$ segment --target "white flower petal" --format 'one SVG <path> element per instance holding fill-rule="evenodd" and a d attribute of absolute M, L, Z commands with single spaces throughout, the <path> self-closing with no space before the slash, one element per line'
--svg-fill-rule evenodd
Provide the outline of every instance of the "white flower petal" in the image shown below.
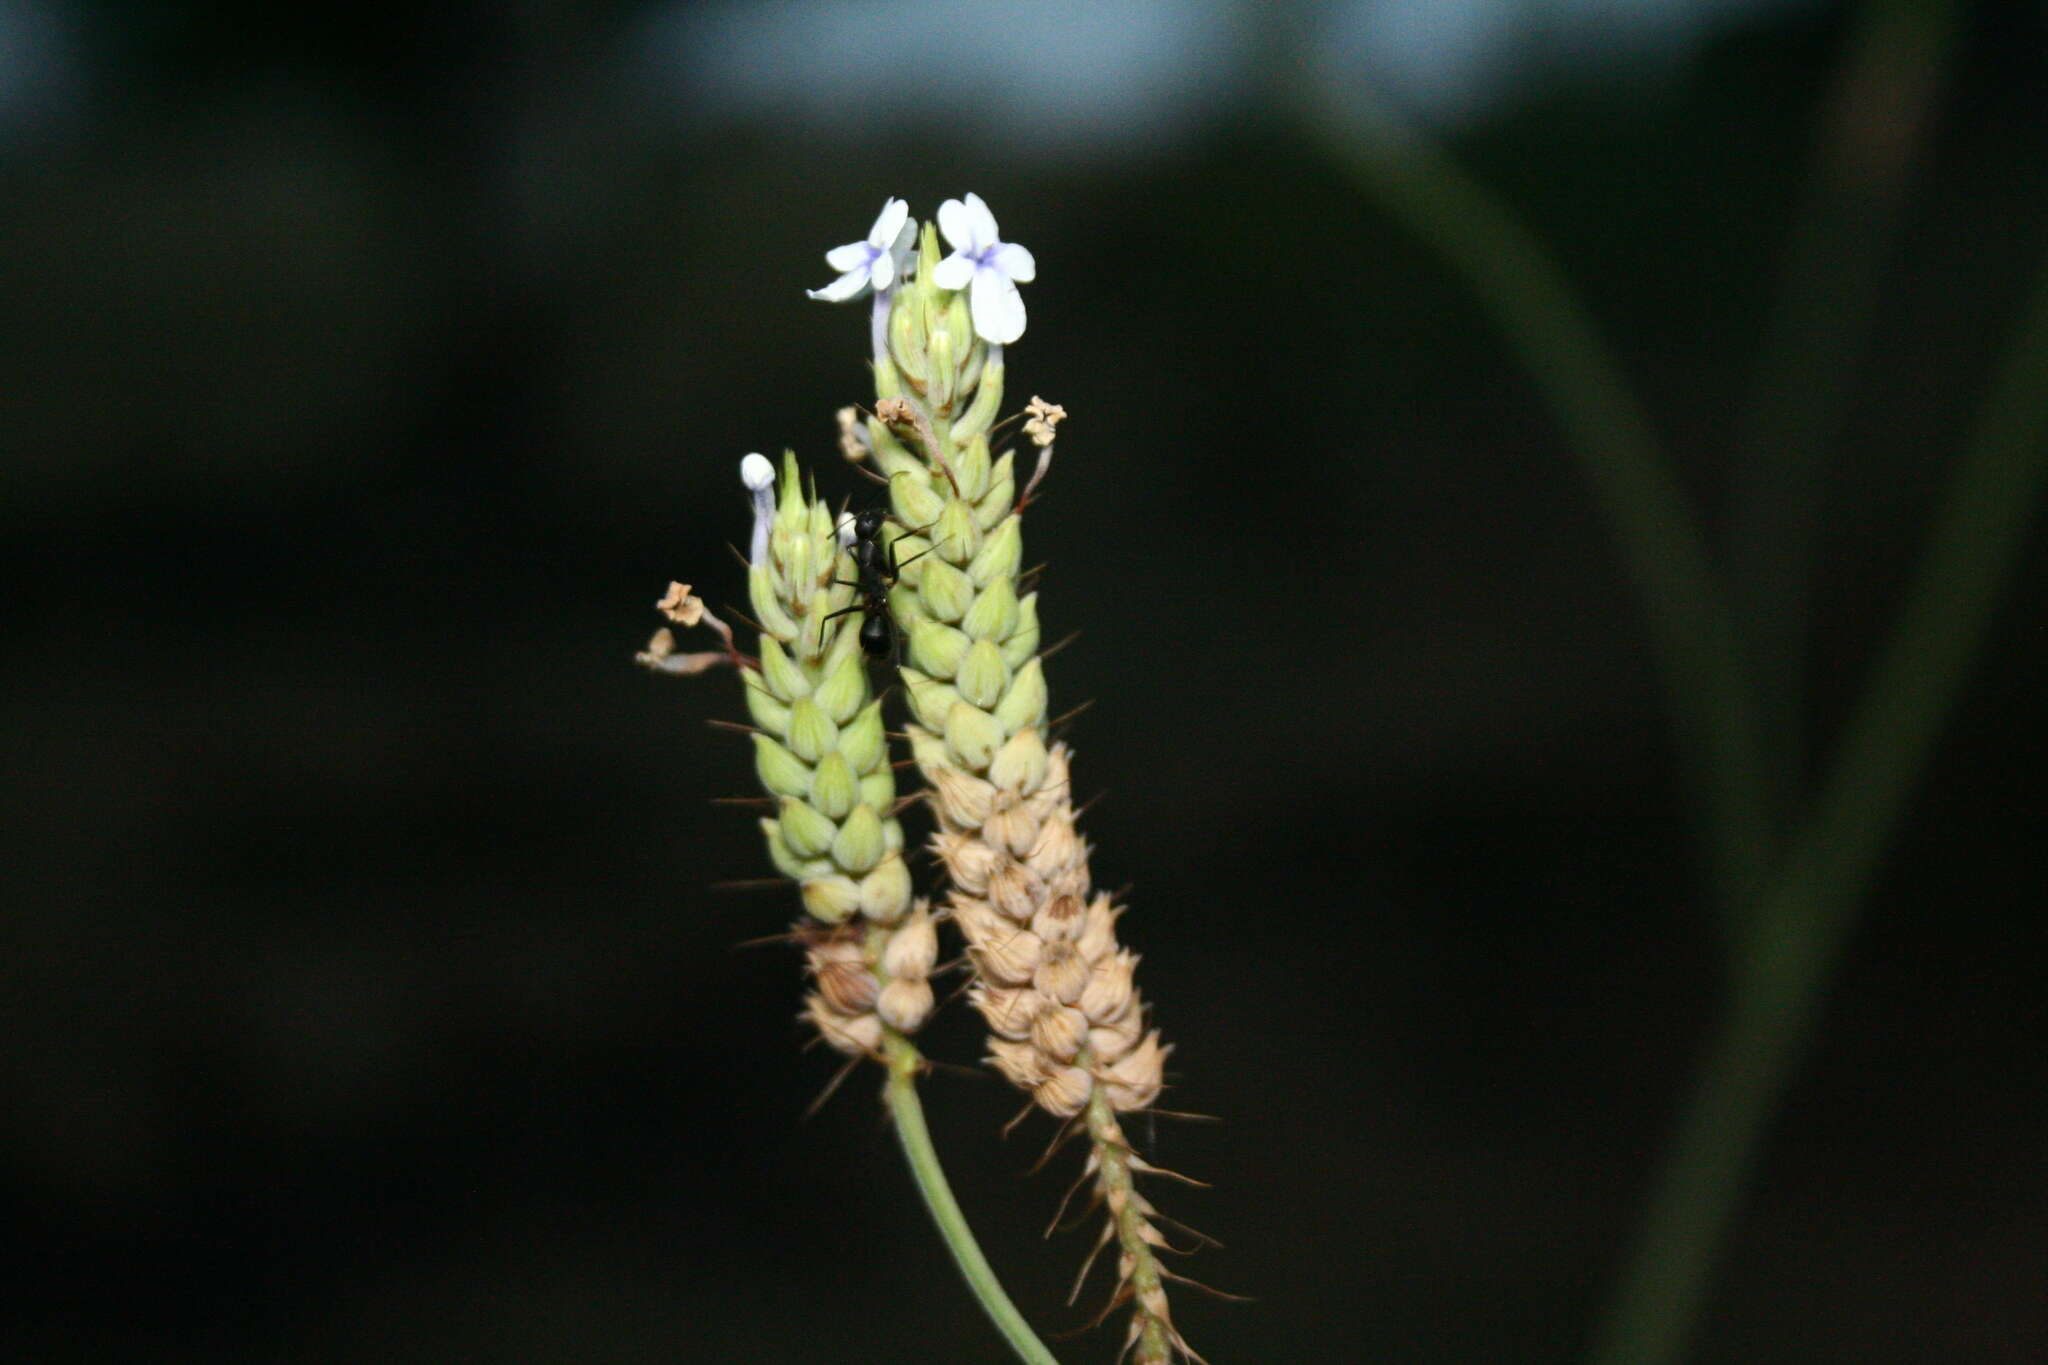
<path fill-rule="evenodd" d="M 896 260 L 889 252 L 883 251 L 875 257 L 869 269 L 869 278 L 874 289 L 879 293 L 890 288 L 894 281 L 896 269 Z"/>
<path fill-rule="evenodd" d="M 1006 345 L 1016 341 L 1025 329 L 1025 309 L 1019 290 L 1009 278 L 996 269 L 983 269 L 975 271 L 970 294 L 970 308 L 975 331 L 986 341 Z"/>
<path fill-rule="evenodd" d="M 972 224 L 973 220 L 966 206 L 960 200 L 947 200 L 940 205 L 937 215 L 940 231 L 950 245 L 958 251 L 967 251 L 973 249 Z"/>
<path fill-rule="evenodd" d="M 931 283 L 941 289 L 954 290 L 965 289 L 976 271 L 973 263 L 965 256 L 957 252 L 938 263 L 932 270 Z"/>
<path fill-rule="evenodd" d="M 1002 243 L 992 256 L 992 263 L 1012 280 L 1021 283 L 1035 280 L 1035 259 L 1027 249 L 1015 243 Z"/>
<path fill-rule="evenodd" d="M 774 465 L 764 456 L 758 452 L 746 454 L 741 463 L 741 475 L 743 483 L 750 491 L 760 491 L 769 487 L 775 480 Z"/>
<path fill-rule="evenodd" d="M 833 248 L 824 255 L 829 266 L 836 271 L 845 272 L 863 267 L 869 259 L 871 248 L 867 242 L 855 242 Z"/>
<path fill-rule="evenodd" d="M 814 299 L 832 302 L 847 301 L 860 295 L 868 286 L 870 273 L 864 264 L 858 269 L 848 270 L 831 284 L 822 289 L 806 291 L 807 296 Z"/>
<path fill-rule="evenodd" d="M 907 225 L 908 209 L 907 201 L 892 197 L 886 201 L 883 209 L 875 221 L 866 241 L 873 246 L 886 248 L 896 239 L 901 229 Z"/>
<path fill-rule="evenodd" d="M 968 216 L 968 227 L 973 238 L 974 248 L 978 251 L 996 244 L 1000 239 L 997 224 L 990 210 L 977 194 L 970 192 L 965 196 L 965 206 Z"/>

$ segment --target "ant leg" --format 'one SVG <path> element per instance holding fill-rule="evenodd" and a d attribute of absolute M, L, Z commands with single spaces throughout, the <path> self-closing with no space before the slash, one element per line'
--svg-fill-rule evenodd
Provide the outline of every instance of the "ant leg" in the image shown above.
<path fill-rule="evenodd" d="M 930 544 L 899 564 L 895 557 L 896 549 L 901 537 L 888 543 L 889 568 L 888 573 L 892 580 L 899 576 L 901 570 L 938 548 L 939 543 Z"/>
<path fill-rule="evenodd" d="M 890 545 L 890 575 L 892 579 L 899 576 L 901 570 L 914 563 L 919 559 L 932 552 L 935 546 L 930 545 L 900 563 L 895 561 L 895 548 L 896 542 L 892 541 Z"/>

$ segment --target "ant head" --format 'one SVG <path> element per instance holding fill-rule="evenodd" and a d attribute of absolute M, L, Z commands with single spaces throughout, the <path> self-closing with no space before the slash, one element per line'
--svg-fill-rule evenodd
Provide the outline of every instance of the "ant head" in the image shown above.
<path fill-rule="evenodd" d="M 888 518 L 887 510 L 880 507 L 869 507 L 857 511 L 853 517 L 855 533 L 860 539 L 871 540 L 878 535 Z"/>

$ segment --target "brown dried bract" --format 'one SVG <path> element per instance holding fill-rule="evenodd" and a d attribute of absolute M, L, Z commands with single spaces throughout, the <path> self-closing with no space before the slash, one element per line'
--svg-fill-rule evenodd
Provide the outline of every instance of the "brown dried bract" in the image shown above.
<path fill-rule="evenodd" d="M 1051 445 L 1055 439 L 1057 425 L 1067 417 L 1066 411 L 1062 406 L 1048 402 L 1035 395 L 1026 406 L 1027 419 L 1022 428 L 1024 435 L 1036 446 L 1042 449 Z"/>
<path fill-rule="evenodd" d="M 678 582 L 671 582 L 663 598 L 656 603 L 656 608 L 675 624 L 685 627 L 695 627 L 705 616 L 705 603 L 693 594 L 689 585 Z"/>

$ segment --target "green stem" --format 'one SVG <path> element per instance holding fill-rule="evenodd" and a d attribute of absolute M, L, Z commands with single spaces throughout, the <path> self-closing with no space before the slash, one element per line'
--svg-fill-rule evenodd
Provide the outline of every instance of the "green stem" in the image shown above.
<path fill-rule="evenodd" d="M 1986 632 L 2001 583 L 2013 564 L 2048 468 L 2048 263 L 2044 266 L 2016 336 L 1995 379 L 1970 447 L 1956 470 L 1895 633 L 1850 721 L 1832 774 L 1746 944 L 1729 1023 L 1704 1068 L 1593 1358 L 1602 1365 L 1666 1365 L 1680 1359 L 1699 1317 L 1743 1181 L 1775 1103 L 1807 1043 L 1811 1022 L 1879 860 Z"/>
<path fill-rule="evenodd" d="M 1795 223 L 1780 292 L 1735 437 L 1729 565 L 1735 599 L 1744 619 L 1758 686 L 1775 809 L 1782 820 L 1806 795 L 1805 672 L 1815 534 L 1820 518 L 1827 447 L 1839 432 L 1897 226 L 1899 205 L 1939 92 L 1955 28 L 1953 0 L 1868 0 L 1837 78 L 1819 113 L 1814 160 Z"/>
<path fill-rule="evenodd" d="M 914 1180 L 941 1235 L 973 1293 L 1019 1359 L 1030 1365 L 1057 1365 L 1057 1361 L 1035 1335 L 1007 1295 L 979 1247 L 951 1191 L 929 1134 L 915 1083 L 924 1061 L 912 1042 L 891 1030 L 884 1037 L 888 1076 L 885 1088 L 885 1100 Z"/>
<path fill-rule="evenodd" d="M 1732 616 L 1677 481 L 1619 367 L 1552 256 L 1506 206 L 1429 142 L 1366 99 L 1318 107 L 1311 118 L 1359 185 L 1460 275 L 1529 371 L 1587 476 L 1642 606 L 1673 704 L 1685 766 L 1704 799 L 1706 836 L 1720 898 L 1730 907 L 1748 904 L 1760 890 L 1770 846 L 1757 714 Z"/>

